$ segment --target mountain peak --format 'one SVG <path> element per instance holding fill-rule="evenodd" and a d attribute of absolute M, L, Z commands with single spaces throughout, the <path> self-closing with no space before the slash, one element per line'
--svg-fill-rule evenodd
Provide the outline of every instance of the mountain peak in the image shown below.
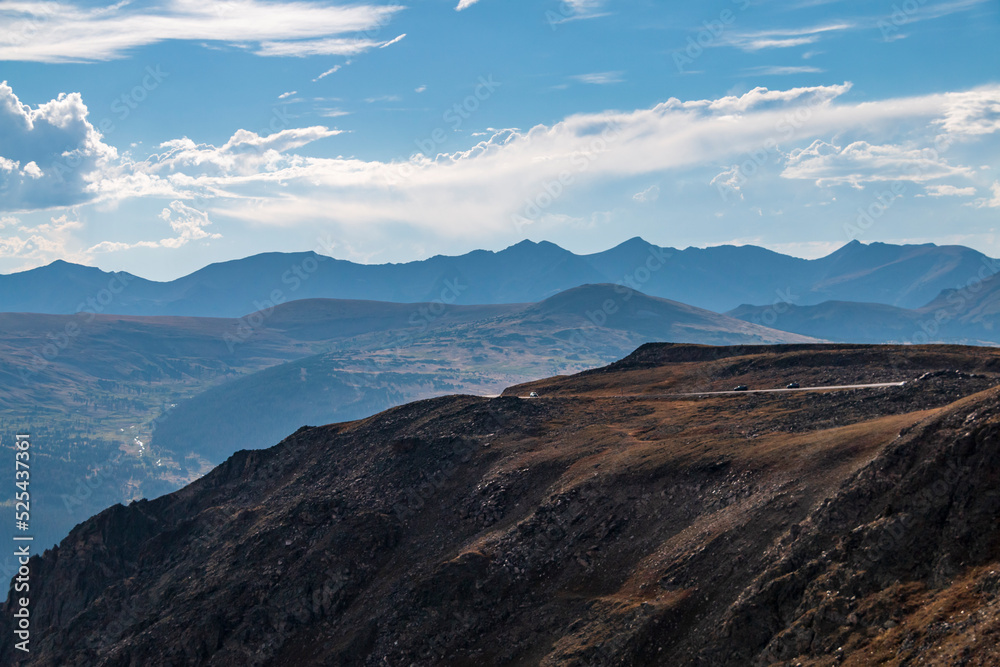
<path fill-rule="evenodd" d="M 531 253 L 540 251 L 549 254 L 568 254 L 570 252 L 551 242 L 545 240 L 537 242 L 532 241 L 528 238 L 504 249 L 501 253 L 508 253 L 512 252 L 518 254 Z"/>

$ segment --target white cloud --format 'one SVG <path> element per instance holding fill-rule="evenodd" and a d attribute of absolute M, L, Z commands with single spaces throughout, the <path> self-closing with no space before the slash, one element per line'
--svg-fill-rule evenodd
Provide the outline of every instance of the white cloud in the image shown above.
<path fill-rule="evenodd" d="M 73 234 L 83 228 L 82 222 L 64 215 L 51 218 L 49 222 L 30 227 L 23 226 L 19 227 L 16 234 L 0 238 L 0 257 L 11 257 L 27 261 L 30 267 L 60 259 L 71 261 L 84 259 L 82 255 L 71 250 Z M 17 220 L 7 218 L 4 220 Z"/>
<path fill-rule="evenodd" d="M 396 37 L 380 45 L 379 48 L 385 48 L 400 42 L 407 36 L 405 32 Z"/>
<path fill-rule="evenodd" d="M 211 224 L 207 213 L 193 208 L 180 201 L 172 201 L 169 208 L 164 208 L 160 215 L 161 219 L 169 223 L 177 236 L 171 239 L 164 239 L 159 242 L 162 247 L 177 248 L 191 241 L 207 238 L 216 239 L 221 238 L 221 234 L 209 233 L 203 228 Z"/>
<path fill-rule="evenodd" d="M 383 96 L 370 97 L 365 99 L 365 102 L 370 104 L 374 103 L 385 102 L 397 102 L 401 101 L 401 97 L 398 95 L 381 95 Z"/>
<path fill-rule="evenodd" d="M 187 138 L 165 142 L 159 146 L 165 151 L 152 156 L 141 164 L 132 165 L 132 173 L 149 175 L 158 174 L 192 176 L 241 176 L 293 167 L 297 158 L 285 156 L 284 153 L 321 139 L 341 134 L 340 130 L 331 130 L 322 126 L 313 126 L 279 131 L 265 137 L 246 130 L 239 130 L 221 147 L 195 143 Z"/>
<path fill-rule="evenodd" d="M 769 143 L 782 146 L 768 154 L 786 159 L 784 178 L 852 184 L 899 178 L 925 181 L 941 177 L 968 178 L 971 170 L 956 165 L 961 154 L 978 164 L 996 154 L 983 141 L 994 139 L 980 134 L 976 143 L 954 144 L 965 152 L 944 158 L 926 150 L 945 129 L 942 123 L 964 98 L 943 94 L 860 102 L 843 99 L 851 85 L 847 84 L 775 90 L 758 88 L 739 96 L 685 101 L 670 99 L 652 108 L 573 115 L 551 126 L 540 125 L 528 130 L 500 129 L 464 150 L 429 158 L 421 155 L 401 161 L 309 157 L 295 152 L 303 146 L 338 134 L 323 126 L 286 129 L 265 137 L 240 129 L 223 145 L 198 144 L 187 138 L 166 142 L 145 161 L 119 160 L 104 167 L 87 192 L 107 204 L 137 197 L 190 204 L 197 196 L 207 203 L 197 207 L 214 221 L 229 220 L 244 224 L 282 226 L 313 225 L 321 220 L 332 229 L 379 230 L 407 227 L 426 233 L 472 238 L 515 231 L 515 221 L 538 201 L 556 199 L 528 221 L 535 224 L 581 217 L 561 209 L 605 183 L 647 180 L 721 164 L 739 164 Z M 979 127 L 981 117 L 967 112 L 956 128 Z M 976 91 L 981 98 L 1000 100 L 1000 86 Z M 205 228 L 192 213 L 189 239 Z M 722 181 L 740 176 L 733 168 L 715 177 Z M 559 187 L 560 197 L 549 194 L 566 173 L 570 179 Z M 171 206 L 171 220 L 182 220 L 181 213 Z"/>
<path fill-rule="evenodd" d="M 645 190 L 633 195 L 633 200 L 639 203 L 650 203 L 658 200 L 660 193 L 660 188 L 654 184 Z"/>
<path fill-rule="evenodd" d="M 375 48 L 379 48 L 389 45 L 390 41 L 378 41 L 367 39 L 343 38 L 326 38 L 324 39 L 289 41 L 269 41 L 261 42 L 259 48 L 254 52 L 258 55 L 272 57 L 302 57 L 338 55 L 336 56 L 356 55 Z"/>
<path fill-rule="evenodd" d="M 553 26 L 571 21 L 603 17 L 609 13 L 602 11 L 607 0 L 561 0 L 557 11 L 549 10 L 544 13 L 549 24 Z M 460 0 L 455 11 L 461 11 L 476 4 L 481 0 Z"/>
<path fill-rule="evenodd" d="M 953 185 L 934 185 L 928 184 L 923 186 L 928 196 L 934 197 L 951 196 L 974 196 L 977 190 L 972 186 L 960 188 Z"/>
<path fill-rule="evenodd" d="M 146 6 L 137 6 L 125 1 L 106 7 L 50 1 L 29 1 L 0 3 L 0 22 L 6 27 L 0 38 L 0 60 L 47 62 L 75 62 L 104 61 L 126 57 L 133 49 L 168 40 L 188 40 L 235 45 L 259 45 L 255 52 L 260 55 L 350 54 L 367 50 L 382 44 L 371 40 L 333 36 L 357 33 L 384 25 L 404 7 L 397 5 L 336 5 L 328 3 L 266 2 L 259 0 L 229 0 L 222 2 L 203 2 L 199 0 L 161 0 Z"/>
<path fill-rule="evenodd" d="M 814 180 L 819 185 L 833 185 L 848 184 L 859 188 L 864 182 L 899 181 L 921 182 L 951 176 L 969 176 L 971 172 L 970 168 L 951 166 L 932 149 L 909 149 L 894 145 L 873 145 L 865 141 L 857 141 L 842 148 L 817 139 L 808 148 L 792 150 L 786 157 L 786 166 L 781 175 L 786 178 Z"/>
<path fill-rule="evenodd" d="M 948 107 L 943 118 L 935 121 L 942 129 L 951 134 L 975 137 L 1000 131 L 1000 100 L 997 96 L 995 87 L 986 87 L 964 92 L 947 93 Z"/>
<path fill-rule="evenodd" d="M 740 200 L 744 199 L 741 187 L 745 180 L 744 176 L 739 165 L 734 165 L 718 174 L 710 181 L 709 185 L 715 188 L 719 192 L 724 192 L 738 196 Z"/>
<path fill-rule="evenodd" d="M 773 75 L 789 75 L 807 73 L 820 73 L 825 71 L 819 68 L 811 66 L 760 66 L 744 70 L 748 74 L 768 76 Z"/>
<path fill-rule="evenodd" d="M 338 64 L 331 68 L 325 71 L 311 81 L 316 82 L 332 74 L 337 72 L 343 68 L 343 65 Z M 347 64 L 349 64 L 349 60 Z"/>
<path fill-rule="evenodd" d="M 292 96 L 297 94 L 298 91 L 289 91 L 283 93 L 278 96 L 278 99 L 286 99 Z"/>
<path fill-rule="evenodd" d="M 786 48 L 811 44 L 819 40 L 824 34 L 856 29 L 857 24 L 848 22 L 842 22 L 797 29 L 772 30 L 725 34 L 718 44 L 732 46 L 748 52 L 753 52 L 766 49 L 779 48 Z"/>
<path fill-rule="evenodd" d="M 615 84 L 623 82 L 623 78 L 624 72 L 618 71 L 613 71 L 609 72 L 598 72 L 572 76 L 572 79 L 581 83 L 596 85 L 604 85 Z"/>
<path fill-rule="evenodd" d="M 546 21 L 553 27 L 557 25 L 573 21 L 597 18 L 607 16 L 608 12 L 603 11 L 607 0 L 562 0 L 558 5 L 558 11 L 549 10 L 545 12 Z"/>
<path fill-rule="evenodd" d="M 420 85 L 422 86 L 418 86 L 415 90 L 415 92 L 419 94 L 424 92 L 428 89 L 426 85 Z"/>
<path fill-rule="evenodd" d="M 104 144 L 100 134 L 87 119 L 88 110 L 78 93 L 62 94 L 57 98 L 34 109 L 21 103 L 8 84 L 3 81 L 0 85 L 0 210 L 11 211 L 73 205 L 87 200 L 97 173 L 117 158 L 117 150 Z"/>
<path fill-rule="evenodd" d="M 158 248 L 177 249 L 194 240 L 223 238 L 220 234 L 207 232 L 204 228 L 211 224 L 207 213 L 189 206 L 181 201 L 172 201 L 168 208 L 164 208 L 158 217 L 169 224 L 175 235 L 158 241 L 141 241 L 133 243 L 110 241 L 104 241 L 94 245 L 86 250 L 86 254 L 98 254 L 120 252 L 136 248 Z"/>
<path fill-rule="evenodd" d="M 977 208 L 1000 208 L 1000 181 L 995 181 L 990 188 L 992 197 L 986 198 L 978 199 L 972 204 Z"/>

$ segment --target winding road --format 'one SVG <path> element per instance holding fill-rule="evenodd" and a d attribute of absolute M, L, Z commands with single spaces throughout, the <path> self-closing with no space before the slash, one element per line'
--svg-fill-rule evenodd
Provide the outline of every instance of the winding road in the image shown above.
<path fill-rule="evenodd" d="M 647 394 L 616 394 L 607 398 L 651 398 L 707 396 L 718 395 L 734 395 L 764 393 L 781 393 L 842 390 L 896 387 L 904 386 L 907 382 L 874 383 L 868 384 L 840 385 L 793 388 L 753 389 L 738 391 L 734 390 L 681 393 Z M 543 398 L 544 396 L 519 396 L 518 398 L 529 400 Z"/>

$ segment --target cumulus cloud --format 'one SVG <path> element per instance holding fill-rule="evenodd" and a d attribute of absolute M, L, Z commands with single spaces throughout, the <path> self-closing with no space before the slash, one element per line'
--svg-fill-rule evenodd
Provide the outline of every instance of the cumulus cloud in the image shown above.
<path fill-rule="evenodd" d="M 133 173 L 148 175 L 217 176 L 242 176 L 291 168 L 301 163 L 300 159 L 285 153 L 322 139 L 338 135 L 343 131 L 329 129 L 323 126 L 280 130 L 266 137 L 247 130 L 239 130 L 223 145 L 218 147 L 206 144 L 198 144 L 187 138 L 165 142 L 158 147 L 162 152 L 152 155 L 148 160 L 130 167 Z"/>
<path fill-rule="evenodd" d="M 126 1 L 102 7 L 42 0 L 0 3 L 0 21 L 6 28 L 0 35 L 0 60 L 47 62 L 76 62 L 105 61 L 124 57 L 136 48 L 168 40 L 190 40 L 256 47 L 253 52 L 266 56 L 358 53 L 384 44 L 369 39 L 337 36 L 371 30 L 387 24 L 403 7 L 399 5 L 335 5 L 331 3 L 265 2 L 258 0 L 226 0 L 219 2 L 203 2 L 199 0 L 163 0 L 139 6 Z"/>
<path fill-rule="evenodd" d="M 207 232 L 204 228 L 211 224 L 207 213 L 191 207 L 180 201 L 173 201 L 168 208 L 163 209 L 160 215 L 161 219 L 169 223 L 173 230 L 177 235 L 173 238 L 160 240 L 160 245 L 164 247 L 175 248 L 182 246 L 190 241 L 208 238 L 215 239 L 221 238 L 220 234 Z"/>
<path fill-rule="evenodd" d="M 770 145 L 765 153 L 785 161 L 777 167 L 786 182 L 805 179 L 826 185 L 896 179 L 928 181 L 948 176 L 957 188 L 972 172 L 959 164 L 959 154 L 937 155 L 929 148 L 964 98 L 942 94 L 864 102 L 844 101 L 849 84 L 781 90 L 758 88 L 739 96 L 685 101 L 670 99 L 651 108 L 572 115 L 553 125 L 492 131 L 475 144 L 456 152 L 391 161 L 314 157 L 298 152 L 302 146 L 334 137 L 338 132 L 321 126 L 284 129 L 266 136 L 240 129 L 222 145 L 200 144 L 186 138 L 165 142 L 144 160 L 121 159 L 106 166 L 86 191 L 95 199 L 110 203 L 137 197 L 188 204 L 200 197 L 199 215 L 170 204 L 168 224 L 178 223 L 172 244 L 210 238 L 206 220 L 238 220 L 242 223 L 279 226 L 323 224 L 358 229 L 409 227 L 431 233 L 471 239 L 521 229 L 522 220 L 534 224 L 561 219 L 561 196 L 569 203 L 599 184 L 707 168 L 711 165 L 740 163 Z M 981 126 L 991 107 L 985 103 L 964 114 L 959 128 Z M 23 181 L 32 177 L 23 170 L 31 160 L 4 156 Z M 741 186 L 738 166 L 717 175 L 714 184 L 731 181 Z M 976 92 L 984 99 L 1000 100 L 999 86 Z M 989 137 L 981 134 L 979 143 L 951 144 L 972 152 Z M 110 240 L 94 252 L 122 248 Z M 170 248 L 161 239 L 144 242 Z M 887 136 L 905 144 L 887 144 Z M 45 163 L 35 160 L 44 175 Z"/>
<path fill-rule="evenodd" d="M 991 197 L 978 199 L 972 204 L 977 208 L 1000 208 L 1000 181 L 995 181 L 991 187 Z"/>
<path fill-rule="evenodd" d="M 163 209 L 158 217 L 170 225 L 176 236 L 164 238 L 158 241 L 141 241 L 133 243 L 110 241 L 104 241 L 94 245 L 87 249 L 86 254 L 94 254 L 116 252 L 138 248 L 163 248 L 174 249 L 182 247 L 191 241 L 206 239 L 218 239 L 222 238 L 221 234 L 208 232 L 204 228 L 211 224 L 207 213 L 190 206 L 179 200 L 170 203 L 169 207 Z"/>
<path fill-rule="evenodd" d="M 997 96 L 995 87 L 986 87 L 969 91 L 946 94 L 948 105 L 943 118 L 934 122 L 945 131 L 954 135 L 966 135 L 973 138 L 981 135 L 990 134 L 1000 131 L 1000 100 Z"/>
<path fill-rule="evenodd" d="M 787 156 L 786 165 L 782 175 L 786 178 L 814 180 L 819 185 L 847 184 L 860 188 L 864 182 L 891 181 L 906 181 L 921 182 L 951 176 L 962 175 L 969 176 L 972 172 L 969 168 L 950 165 L 932 149 L 909 149 L 893 145 L 873 145 L 865 141 L 857 141 L 842 148 L 817 139 L 807 148 L 794 150 Z"/>
<path fill-rule="evenodd" d="M 8 84 L 4 81 L 0 86 L 0 210 L 12 211 L 73 205 L 91 198 L 90 189 L 102 170 L 117 157 L 117 151 L 104 143 L 100 134 L 87 119 L 88 110 L 79 94 L 61 94 L 58 98 L 33 109 L 21 103 Z"/>
<path fill-rule="evenodd" d="M 27 261 L 34 264 L 61 259 L 73 260 L 83 258 L 80 254 L 73 251 L 74 234 L 82 229 L 83 225 L 79 220 L 70 218 L 66 215 L 50 218 L 49 222 L 32 227 L 19 225 L 20 221 L 15 218 L 4 218 L 12 224 L 17 224 L 16 233 L 0 237 L 0 257 L 11 257 Z"/>
<path fill-rule="evenodd" d="M 734 165 L 729 168 L 716 175 L 709 184 L 714 187 L 721 193 L 726 193 L 726 200 L 731 195 L 739 196 L 740 201 L 744 199 L 741 187 L 745 180 L 744 176 L 739 165 Z"/>

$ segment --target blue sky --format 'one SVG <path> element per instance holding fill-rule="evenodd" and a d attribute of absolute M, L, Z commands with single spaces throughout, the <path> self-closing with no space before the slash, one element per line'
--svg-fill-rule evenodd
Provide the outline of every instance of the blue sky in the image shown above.
<path fill-rule="evenodd" d="M 645 1 L 413 0 L 387 3 L 289 2 L 0 2 L 0 142 L 0 271 L 11 272 L 63 259 L 160 279 L 174 278 L 209 263 L 272 250 L 313 250 L 361 262 L 404 261 L 480 248 L 499 249 L 525 238 L 555 242 L 575 252 L 596 252 L 638 235 L 658 244 L 678 247 L 752 243 L 799 256 L 821 256 L 851 240 L 960 243 L 1000 256 L 996 225 L 1000 204 L 1000 8 L 995 0 L 914 0 L 887 2 L 741 0 L 683 4 Z"/>

